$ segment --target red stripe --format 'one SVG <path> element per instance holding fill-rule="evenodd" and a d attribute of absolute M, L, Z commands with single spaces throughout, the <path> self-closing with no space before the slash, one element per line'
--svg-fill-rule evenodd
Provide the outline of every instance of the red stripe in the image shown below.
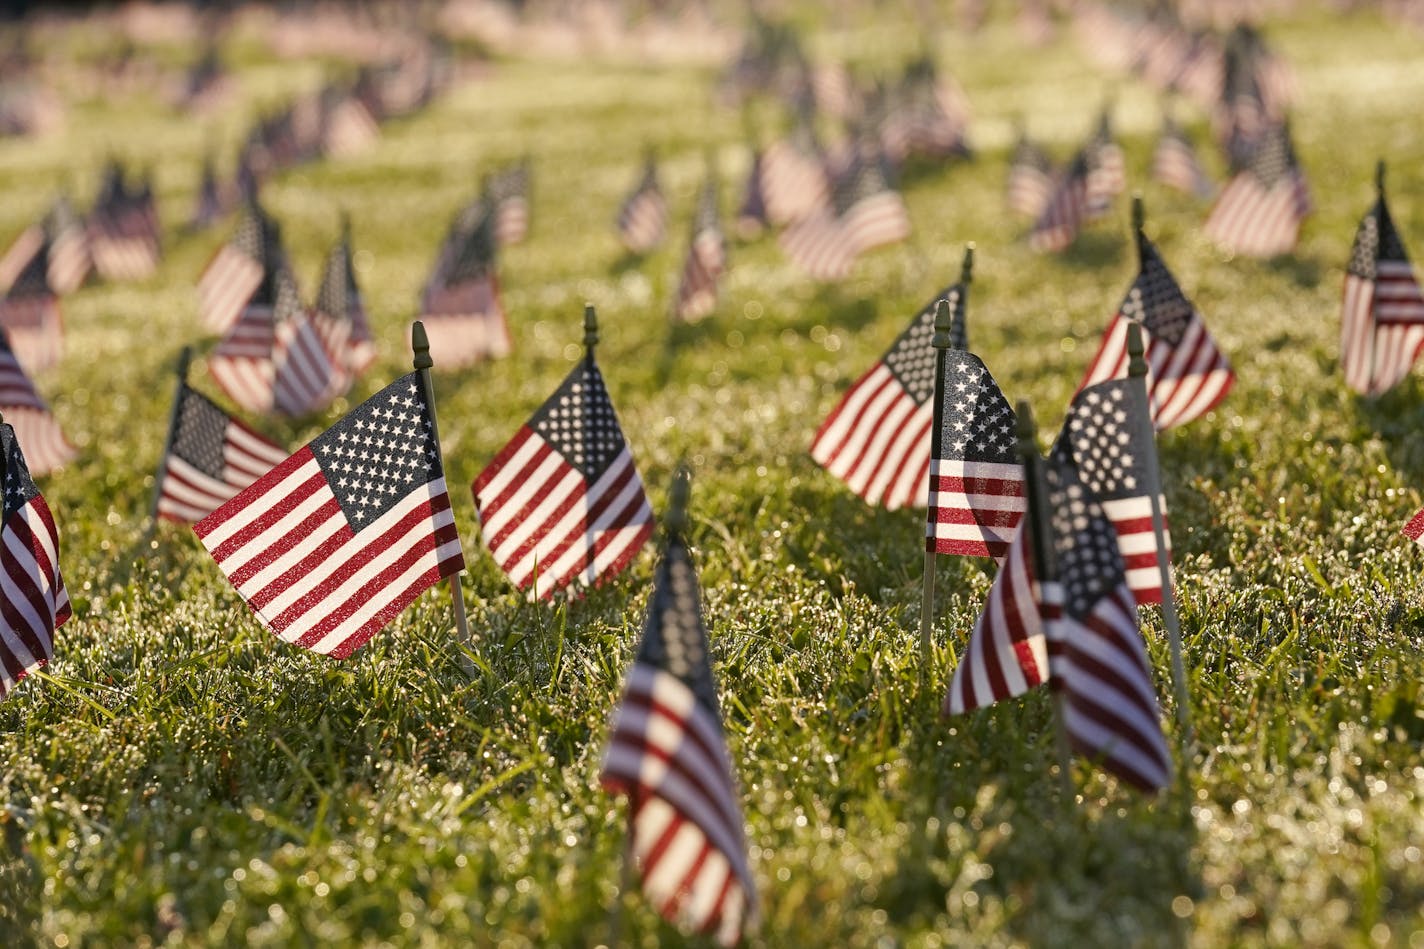
<path fill-rule="evenodd" d="M 193 527 L 200 538 L 204 538 L 234 516 L 245 511 L 248 506 L 254 503 L 266 503 L 263 495 L 314 458 L 309 446 L 305 446 L 274 468 L 231 502 Z M 270 517 L 263 516 L 263 522 L 270 522 Z"/>

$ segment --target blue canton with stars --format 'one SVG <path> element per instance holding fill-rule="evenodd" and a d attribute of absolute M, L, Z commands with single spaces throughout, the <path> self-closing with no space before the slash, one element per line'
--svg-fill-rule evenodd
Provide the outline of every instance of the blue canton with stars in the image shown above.
<path fill-rule="evenodd" d="M 1095 496 L 1106 501 L 1145 496 L 1147 487 L 1145 463 L 1153 446 L 1143 445 L 1138 434 L 1140 427 L 1132 414 L 1133 402 L 1129 388 L 1134 382 L 1127 380 L 1114 380 L 1089 387 L 1079 394 L 1070 408 L 1066 431 L 1071 451 L 1082 481 Z"/>
<path fill-rule="evenodd" d="M 1086 618 L 1099 600 L 1125 580 L 1125 570 L 1115 530 L 1092 493 L 1079 478 L 1080 473 L 1064 451 L 1056 451 L 1050 456 L 1047 472 L 1050 489 L 1049 503 L 1052 511 L 1053 545 L 1061 582 L 1064 590 L 1066 613 L 1077 619 Z"/>
<path fill-rule="evenodd" d="M 973 353 L 951 350 L 946 352 L 941 423 L 937 456 L 942 459 L 997 463 L 1015 463 L 1018 459 L 1016 453 L 1015 414 L 982 361 Z"/>
<path fill-rule="evenodd" d="M 882 358 L 882 362 L 918 405 L 928 402 L 934 394 L 934 379 L 936 351 L 933 345 L 935 313 L 938 302 L 942 299 L 949 300 L 952 310 L 956 309 L 961 296 L 960 287 L 956 284 L 936 295 L 915 317 L 908 327 L 902 332 Z M 962 320 L 955 320 L 955 326 L 962 326 Z M 965 348 L 953 343 L 954 348 Z"/>
<path fill-rule="evenodd" d="M 3 520 L 8 522 L 8 518 L 40 493 L 32 478 L 17 441 L 12 427 L 8 424 L 0 424 L 0 449 L 3 453 L 5 464 L 3 487 Z"/>
<path fill-rule="evenodd" d="M 1120 309 L 1123 316 L 1143 323 L 1152 339 L 1172 345 L 1180 342 L 1193 317 L 1193 309 L 1153 245 L 1143 239 L 1143 260 L 1141 270 Z"/>
<path fill-rule="evenodd" d="M 658 668 L 681 680 L 692 691 L 698 702 L 711 711 L 713 722 L 720 722 L 716 691 L 709 664 L 707 635 L 701 612 L 697 577 L 688 552 L 682 540 L 674 538 L 669 541 L 655 578 L 655 587 L 637 657 L 638 662 Z"/>
<path fill-rule="evenodd" d="M 351 528 L 356 531 L 380 518 L 412 491 L 444 475 L 420 376 L 412 372 L 391 384 L 344 417 L 309 445 Z"/>
<path fill-rule="evenodd" d="M 626 444 L 600 371 L 591 360 L 583 360 L 571 373 L 531 419 L 529 425 L 571 465 L 593 482 L 606 470 Z"/>

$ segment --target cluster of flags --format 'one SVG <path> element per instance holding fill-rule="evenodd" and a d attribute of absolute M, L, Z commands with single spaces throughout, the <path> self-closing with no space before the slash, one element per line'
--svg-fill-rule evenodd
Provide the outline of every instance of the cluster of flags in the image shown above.
<path fill-rule="evenodd" d="M 1060 251 L 1071 245 L 1087 222 L 1106 216 L 1112 208 L 1115 199 L 1125 189 L 1126 175 L 1123 154 L 1113 137 L 1110 110 L 1104 108 L 1090 137 L 1063 168 L 1055 172 L 1043 151 L 1021 135 L 1010 167 L 1007 190 L 1010 207 L 1034 219 L 1028 237 L 1029 246 L 1040 251 Z"/>

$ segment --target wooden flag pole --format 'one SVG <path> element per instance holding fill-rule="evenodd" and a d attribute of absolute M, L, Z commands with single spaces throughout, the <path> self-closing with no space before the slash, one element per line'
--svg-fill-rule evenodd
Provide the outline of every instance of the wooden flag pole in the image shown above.
<path fill-rule="evenodd" d="M 412 325 L 413 368 L 419 373 L 431 422 L 431 434 L 436 446 L 436 452 L 441 452 L 432 380 L 430 371 L 433 366 L 428 336 L 421 321 L 416 320 Z M 471 650 L 473 646 L 468 624 L 460 579 L 462 570 L 448 576 L 448 584 L 456 626 L 461 646 Z M 467 676 L 473 678 L 475 669 L 472 661 L 462 648 L 460 655 L 461 665 Z"/>
<path fill-rule="evenodd" d="M 935 380 L 932 406 L 931 457 L 931 477 L 933 477 L 933 459 L 939 457 L 942 447 L 943 403 L 943 381 L 945 369 L 946 351 L 953 347 L 954 339 L 967 340 L 964 313 L 968 285 L 971 280 L 975 245 L 971 241 L 966 247 L 961 274 L 961 297 L 958 306 L 952 310 L 945 299 L 937 303 L 932 344 L 936 350 Z M 936 554 L 931 538 L 932 532 L 927 525 L 923 575 L 920 654 L 922 675 L 929 666 L 933 648 L 932 635 L 935 608 Z"/>
<path fill-rule="evenodd" d="M 1016 407 L 1017 450 L 1024 466 L 1025 481 L 1026 511 L 1022 529 L 1028 532 L 1031 560 L 1035 582 L 1034 598 L 1036 606 L 1040 603 L 1043 587 L 1058 580 L 1056 556 L 1050 541 L 1052 527 L 1042 458 L 1036 442 L 1036 425 L 1029 401 L 1020 400 Z M 1064 718 L 1062 693 L 1052 675 L 1052 639 L 1056 631 L 1045 629 L 1050 655 L 1049 687 L 1052 699 L 1056 754 L 1064 802 L 1072 802 L 1075 793 L 1071 768 L 1071 755 Z"/>
<path fill-rule="evenodd" d="M 177 379 L 167 435 L 156 473 L 154 491 L 149 514 L 149 531 L 151 532 L 156 523 L 161 496 L 163 477 L 169 454 L 175 441 L 183 393 L 192 356 L 192 346 L 186 346 L 180 352 L 177 367 Z"/>
<path fill-rule="evenodd" d="M 1127 349 L 1129 356 L 1129 378 L 1136 381 L 1130 388 L 1137 403 L 1135 412 L 1145 445 L 1150 446 L 1149 457 L 1144 460 L 1145 486 L 1149 499 L 1162 595 L 1163 616 L 1169 639 L 1173 677 L 1177 704 L 1177 714 L 1184 748 L 1192 741 L 1192 727 L 1179 621 L 1171 579 L 1170 565 L 1165 542 L 1166 532 L 1161 500 L 1162 487 L 1146 377 L 1148 367 L 1144 355 L 1143 330 L 1139 323 L 1129 321 L 1127 328 Z"/>

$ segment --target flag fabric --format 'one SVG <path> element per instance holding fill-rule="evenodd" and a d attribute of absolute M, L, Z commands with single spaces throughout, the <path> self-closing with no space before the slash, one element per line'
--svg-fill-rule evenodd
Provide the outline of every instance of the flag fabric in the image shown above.
<path fill-rule="evenodd" d="M 1184 130 L 1169 117 L 1164 120 L 1164 125 L 1153 152 L 1151 170 L 1151 178 L 1174 189 L 1200 198 L 1210 196 L 1214 189 L 1214 185 L 1199 161 L 1194 146 Z"/>
<path fill-rule="evenodd" d="M 935 553 L 1003 558 L 1027 504 L 1023 467 L 1016 453 L 1015 414 L 983 362 L 976 355 L 957 349 L 945 351 L 940 430 L 933 433 L 929 481 L 926 549 Z M 950 295 L 953 301 L 958 288 L 951 288 Z"/>
<path fill-rule="evenodd" d="M 0 510 L 0 583 L 5 596 L 0 597 L 0 700 L 6 697 L 26 675 L 43 666 L 53 657 L 53 632 L 71 617 L 71 607 L 58 562 L 58 532 L 50 510 L 33 480 L 16 433 L 10 424 L 0 424 L 0 447 L 5 461 Z"/>
<path fill-rule="evenodd" d="M 924 506 L 930 466 L 930 436 L 933 426 L 933 400 L 936 351 L 933 346 L 935 310 L 940 299 L 960 299 L 963 290 L 953 285 L 940 292 L 915 317 L 876 364 L 853 384 L 817 431 L 810 450 L 813 458 L 864 500 L 894 510 L 907 505 Z"/>
<path fill-rule="evenodd" d="M 422 296 L 421 315 L 433 351 L 441 355 L 441 365 L 452 368 L 471 365 L 483 358 L 501 357 L 510 353 L 511 341 L 504 311 L 499 297 L 496 264 L 495 213 L 482 197 L 463 210 L 452 225 Z"/>
<path fill-rule="evenodd" d="M 0 326 L 7 334 L 9 348 L 28 372 L 42 371 L 56 365 L 63 351 L 63 323 L 58 300 L 49 283 L 49 245 L 42 232 L 39 243 L 0 300 Z"/>
<path fill-rule="evenodd" d="M 579 364 L 474 481 L 472 489 L 486 544 L 499 567 L 532 598 L 548 598 L 557 590 L 576 584 L 585 587 L 617 574 L 628 565 L 652 533 L 653 517 L 642 483 L 598 367 L 590 356 Z"/>
<path fill-rule="evenodd" d="M 663 916 L 691 931 L 711 933 L 722 945 L 735 945 L 757 909 L 757 894 L 750 870 L 738 792 L 722 728 L 695 570 L 682 539 L 671 537 L 658 567 L 652 599 L 636 656 L 611 723 L 609 741 L 599 775 L 604 788 L 630 798 L 630 852 L 638 867 L 645 896 Z"/>
<path fill-rule="evenodd" d="M 345 157 L 360 153 L 380 139 L 380 130 L 375 119 L 364 103 L 348 89 L 332 86 L 323 90 L 319 98 L 320 108 L 319 147 L 323 155 L 334 157 Z"/>
<path fill-rule="evenodd" d="M 224 205 L 212 159 L 205 160 L 203 165 L 193 213 L 188 223 L 188 230 L 193 231 L 202 230 L 214 224 L 223 215 Z"/>
<path fill-rule="evenodd" d="M 1049 626 L 1051 681 L 1062 697 L 1062 722 L 1072 749 L 1140 790 L 1155 791 L 1168 785 L 1173 767 L 1162 729 L 1152 675 L 1113 526 L 1090 485 L 1081 484 L 1071 461 L 1057 451 L 1049 460 L 1050 506 L 1052 512 L 1054 551 L 1062 600 L 1060 616 Z"/>
<path fill-rule="evenodd" d="M 1012 211 L 1036 220 L 1043 212 L 1053 191 L 1053 169 L 1051 160 L 1045 152 L 1021 133 L 1011 159 L 1006 188 L 1007 204 Z"/>
<path fill-rule="evenodd" d="M 771 224 L 763 190 L 763 157 L 760 150 L 754 150 L 742 202 L 737 212 L 736 225 L 737 234 L 744 240 L 749 240 L 758 236 Z"/>
<path fill-rule="evenodd" d="M 459 537 L 452 515 L 439 448 L 433 436 L 433 418 L 419 373 L 411 373 L 391 383 L 193 527 L 215 562 L 265 628 L 284 641 L 340 659 L 349 656 L 436 582 L 465 569 Z"/>
<path fill-rule="evenodd" d="M 277 226 L 253 199 L 245 203 L 234 237 L 217 252 L 206 267 L 198 282 L 200 311 L 204 325 L 213 332 L 226 332 L 240 316 L 245 305 L 263 283 L 268 271 L 280 267 L 285 257 L 282 250 Z"/>
<path fill-rule="evenodd" d="M 1078 477 L 1102 508 L 1115 530 L 1129 588 L 1139 604 L 1161 603 L 1163 595 L 1162 577 L 1158 562 L 1158 546 L 1152 520 L 1152 499 L 1147 490 L 1147 465 L 1155 459 L 1156 445 L 1142 438 L 1132 414 L 1133 399 L 1130 388 L 1136 381 L 1121 379 L 1096 384 L 1079 391 L 1070 405 L 1058 446 L 1076 466 Z M 1167 531 L 1165 498 L 1159 494 L 1157 503 L 1162 514 L 1166 561 L 1170 563 L 1171 551 L 1170 536 Z"/>
<path fill-rule="evenodd" d="M 781 234 L 780 245 L 789 258 L 815 279 L 828 281 L 845 278 L 859 255 L 867 250 L 906 239 L 910 232 L 910 221 L 902 197 L 887 183 L 880 156 L 857 156 L 836 187 L 832 203 L 795 222 Z"/>
<path fill-rule="evenodd" d="M 334 363 L 302 302 L 291 274 L 284 268 L 277 270 L 253 296 L 230 331 L 208 358 L 209 371 L 225 393 L 244 409 L 253 412 L 276 412 L 291 416 L 302 416 L 323 408 L 347 385 L 341 367 Z"/>
<path fill-rule="evenodd" d="M 151 185 L 147 182 L 136 188 L 130 188 L 120 176 L 107 200 L 96 203 L 88 221 L 88 246 L 94 269 L 103 279 L 113 281 L 135 281 L 145 279 L 157 270 L 161 252 L 159 224 Z"/>
<path fill-rule="evenodd" d="M 174 413 L 169 448 L 160 468 L 157 513 L 160 518 L 182 522 L 197 522 L 289 457 L 287 451 L 234 418 L 184 382 L 180 386 Z"/>
<path fill-rule="evenodd" d="M 642 176 L 638 184 L 621 205 L 617 220 L 617 229 L 624 245 L 631 253 L 644 254 L 656 248 L 664 239 L 667 222 L 667 204 L 659 184 L 655 160 L 650 157 L 645 164 Z"/>
<path fill-rule="evenodd" d="M 831 186 L 825 170 L 825 156 L 807 120 L 803 118 L 787 138 L 774 142 L 761 158 L 759 183 L 767 218 L 772 224 L 783 225 L 797 221 L 824 207 L 831 195 Z"/>
<path fill-rule="evenodd" d="M 41 222 L 27 227 L 13 240 L 0 261 L 0 290 L 8 290 L 44 248 L 46 239 L 45 229 Z"/>
<path fill-rule="evenodd" d="M 1028 238 L 1030 247 L 1039 251 L 1060 251 L 1072 244 L 1089 215 L 1090 186 L 1089 181 L 1090 168 L 1087 155 L 1081 150 L 1056 182 L 1046 203 L 1033 225 Z"/>
<path fill-rule="evenodd" d="M 1405 526 L 1402 531 L 1405 536 L 1424 546 L 1424 509 L 1421 509 Z"/>
<path fill-rule="evenodd" d="M 1396 386 L 1407 376 L 1424 347 L 1424 298 L 1403 243 L 1382 194 L 1358 226 L 1346 275 L 1342 313 L 1341 353 L 1346 382 L 1353 390 L 1373 397 Z"/>
<path fill-rule="evenodd" d="M 351 250 L 349 226 L 344 224 L 341 237 L 328 254 L 323 269 L 323 277 L 312 313 L 312 320 L 325 345 L 332 362 L 340 367 L 347 383 L 365 371 L 375 358 L 373 335 L 360 290 L 356 282 Z"/>
<path fill-rule="evenodd" d="M 520 243 L 526 238 L 529 225 L 529 183 L 530 173 L 529 162 L 527 158 L 518 164 L 499 173 L 490 182 L 490 198 L 495 210 L 494 234 L 497 246 L 510 246 Z"/>
<path fill-rule="evenodd" d="M 42 475 L 63 466 L 76 455 L 75 449 L 67 442 L 47 405 L 41 398 L 11 349 L 6 332 L 0 328 L 0 411 L 13 429 L 20 444 L 26 450 L 31 474 Z"/>
<path fill-rule="evenodd" d="M 83 221 L 62 193 L 52 206 L 45 223 L 49 244 L 49 282 L 55 293 L 62 296 L 79 289 L 92 268 L 92 263 L 87 233 Z"/>
<path fill-rule="evenodd" d="M 1129 324 L 1136 321 L 1143 327 L 1145 354 L 1148 365 L 1148 387 L 1155 427 L 1160 431 L 1194 420 L 1214 408 L 1227 395 L 1235 380 L 1235 373 L 1193 305 L 1187 299 L 1155 248 L 1144 236 L 1139 236 L 1141 266 L 1137 277 L 1107 329 L 1098 351 L 1079 389 L 1108 380 L 1128 377 L 1127 335 Z"/>
<path fill-rule="evenodd" d="M 1121 149 L 1113 138 L 1110 115 L 1105 109 L 1100 115 L 1097 128 L 1084 149 L 1087 166 L 1086 189 L 1086 214 L 1091 219 L 1100 218 L 1109 211 L 1115 198 L 1122 193 L 1126 185 L 1125 159 Z"/>
<path fill-rule="evenodd" d="M 716 306 L 718 282 L 727 267 L 727 243 L 720 224 L 718 206 L 718 189 L 715 180 L 709 180 L 702 192 L 694 220 L 688 252 L 683 267 L 673 311 L 674 318 L 683 321 L 697 321 L 710 314 Z"/>
<path fill-rule="evenodd" d="M 1308 187 L 1293 150 L 1287 127 L 1282 123 L 1267 133 L 1244 165 L 1225 186 L 1212 209 L 1204 226 L 1205 233 L 1222 246 L 1244 255 L 1265 258 L 1290 252 L 1296 245 L 1301 224 L 1312 208 Z"/>

